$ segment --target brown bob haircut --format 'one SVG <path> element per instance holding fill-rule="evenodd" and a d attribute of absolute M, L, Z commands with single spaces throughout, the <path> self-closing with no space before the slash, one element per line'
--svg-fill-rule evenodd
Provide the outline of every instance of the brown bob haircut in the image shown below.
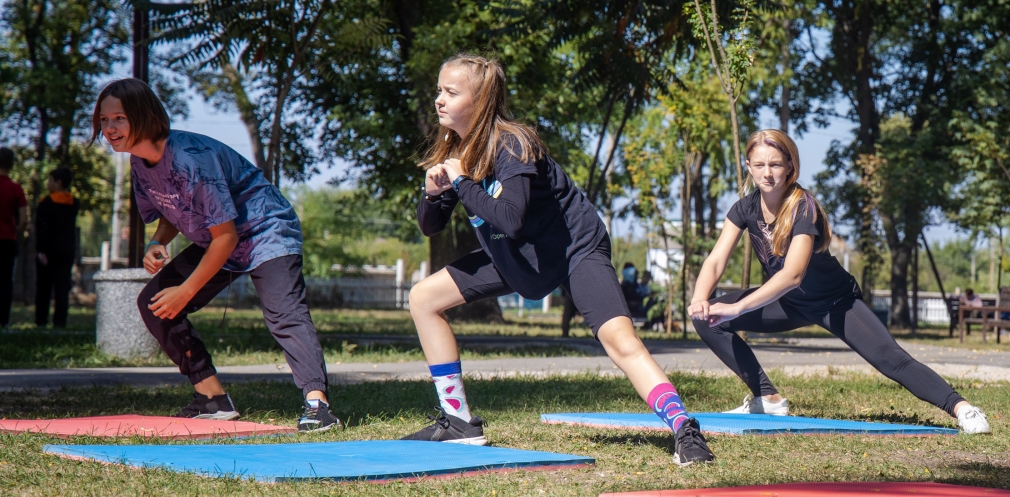
<path fill-rule="evenodd" d="M 100 114 L 101 105 L 104 99 L 111 96 L 120 100 L 130 127 L 130 141 L 127 145 L 132 146 L 144 140 L 155 142 L 162 140 L 168 137 L 170 129 L 170 123 L 168 115 L 162 103 L 147 84 L 139 79 L 127 78 L 111 82 L 100 92 L 94 109 L 92 123 L 92 135 L 88 143 L 92 144 L 101 137 L 102 133 Z"/>

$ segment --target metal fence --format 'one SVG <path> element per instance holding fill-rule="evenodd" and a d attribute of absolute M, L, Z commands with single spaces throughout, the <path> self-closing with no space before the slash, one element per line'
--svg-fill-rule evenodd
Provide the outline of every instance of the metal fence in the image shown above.
<path fill-rule="evenodd" d="M 950 325 L 951 317 L 948 308 L 941 295 L 937 292 L 920 292 L 917 304 L 918 310 L 918 320 L 920 323 L 940 325 Z M 872 309 L 877 312 L 889 312 L 891 304 L 891 297 L 889 292 L 877 292 L 873 292 Z M 910 312 L 914 309 L 911 294 L 909 300 Z"/>

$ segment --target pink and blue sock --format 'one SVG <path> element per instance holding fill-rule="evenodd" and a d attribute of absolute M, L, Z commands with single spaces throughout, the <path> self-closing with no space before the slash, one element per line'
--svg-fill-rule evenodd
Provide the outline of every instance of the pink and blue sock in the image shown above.
<path fill-rule="evenodd" d="M 435 385 L 440 404 L 447 414 L 457 417 L 469 422 L 472 418 L 465 395 L 462 377 L 461 361 L 456 361 L 451 363 L 428 366 Z"/>
<path fill-rule="evenodd" d="M 658 417 L 668 424 L 675 433 L 684 422 L 688 420 L 688 416 L 677 391 L 671 383 L 661 383 L 652 389 L 647 398 L 648 404 L 654 411 Z"/>

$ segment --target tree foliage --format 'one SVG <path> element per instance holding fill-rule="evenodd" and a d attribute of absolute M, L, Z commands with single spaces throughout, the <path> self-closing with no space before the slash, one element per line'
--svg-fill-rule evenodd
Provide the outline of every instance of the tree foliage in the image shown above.
<path fill-rule="evenodd" d="M 354 55 L 358 46 L 379 43 L 387 39 L 384 22 L 371 19 L 348 18 L 334 9 L 331 0 L 254 0 L 232 1 L 218 0 L 180 4 L 162 4 L 139 0 L 131 2 L 134 7 L 153 11 L 151 45 L 188 44 L 175 58 L 173 64 L 186 72 L 207 97 L 219 105 L 235 104 L 243 118 L 253 144 L 255 159 L 269 181 L 278 183 L 282 172 L 296 180 L 303 180 L 317 171 L 313 168 L 323 157 L 307 142 L 316 132 L 313 121 L 304 119 L 311 112 L 303 107 L 308 103 L 302 94 L 306 86 L 317 84 L 316 78 L 331 76 L 327 70 L 328 61 L 318 57 L 321 52 L 340 61 Z"/>
<path fill-rule="evenodd" d="M 892 322 L 898 327 L 910 325 L 907 298 L 907 275 L 912 253 L 923 227 L 935 222 L 937 212 L 952 209 L 950 190 L 961 181 L 961 170 L 950 167 L 950 152 L 955 140 L 954 130 L 948 124 L 959 109 L 969 108 L 979 71 L 991 67 L 986 61 L 996 44 L 992 35 L 1001 31 L 1001 21 L 978 17 L 976 2 L 933 0 L 929 2 L 858 2 L 822 3 L 822 8 L 832 25 L 831 58 L 819 58 L 806 79 L 830 101 L 834 94 L 851 102 L 849 115 L 859 124 L 856 139 L 850 144 L 836 143 L 829 157 L 829 169 L 821 177 L 821 186 L 831 195 L 828 204 L 840 209 L 844 218 L 855 225 L 860 250 L 869 256 L 871 272 L 878 239 L 886 240 L 891 260 Z M 864 272 L 864 292 L 868 295 L 871 276 Z M 885 122 L 891 127 L 886 137 L 883 131 Z M 1006 9 L 991 1 L 993 10 Z"/>
<path fill-rule="evenodd" d="M 400 228 L 382 214 L 377 200 L 363 191 L 341 190 L 330 187 L 315 189 L 300 185 L 286 192 L 292 201 L 301 222 L 304 242 L 303 249 L 304 266 L 306 274 L 314 276 L 333 276 L 332 266 L 339 263 L 345 266 L 376 265 L 395 265 L 397 259 L 405 259 L 408 271 L 416 270 L 421 260 L 426 259 L 426 247 L 416 236 L 413 240 L 403 241 L 399 236 Z"/>

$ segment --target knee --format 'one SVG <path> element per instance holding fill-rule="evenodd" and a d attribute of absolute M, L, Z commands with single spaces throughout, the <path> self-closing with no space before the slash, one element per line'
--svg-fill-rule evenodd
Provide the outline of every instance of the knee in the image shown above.
<path fill-rule="evenodd" d="M 636 357 L 648 352 L 640 338 L 636 335 L 630 320 L 626 318 L 620 323 L 617 318 L 604 324 L 598 332 L 597 337 L 606 350 L 608 354 L 612 359 Z"/>
<path fill-rule="evenodd" d="M 893 379 L 894 375 L 899 373 L 917 362 L 915 359 L 902 349 L 891 349 L 882 351 L 877 353 L 876 356 L 867 360 L 879 371 L 886 376 Z"/>
<path fill-rule="evenodd" d="M 436 309 L 435 300 L 432 293 L 432 286 L 428 279 L 424 279 L 413 286 L 410 291 L 408 297 L 409 308 L 412 315 L 436 313 L 443 310 Z"/>
<path fill-rule="evenodd" d="M 138 296 L 136 301 L 139 313 L 144 320 L 147 321 L 149 317 L 153 317 L 153 313 L 148 307 L 157 291 L 150 283 L 143 288 Z"/>
<path fill-rule="evenodd" d="M 706 320 L 692 319 L 692 322 L 699 338 L 707 343 L 712 340 L 729 337 L 729 336 L 734 335 L 721 326 L 710 326 Z"/>

